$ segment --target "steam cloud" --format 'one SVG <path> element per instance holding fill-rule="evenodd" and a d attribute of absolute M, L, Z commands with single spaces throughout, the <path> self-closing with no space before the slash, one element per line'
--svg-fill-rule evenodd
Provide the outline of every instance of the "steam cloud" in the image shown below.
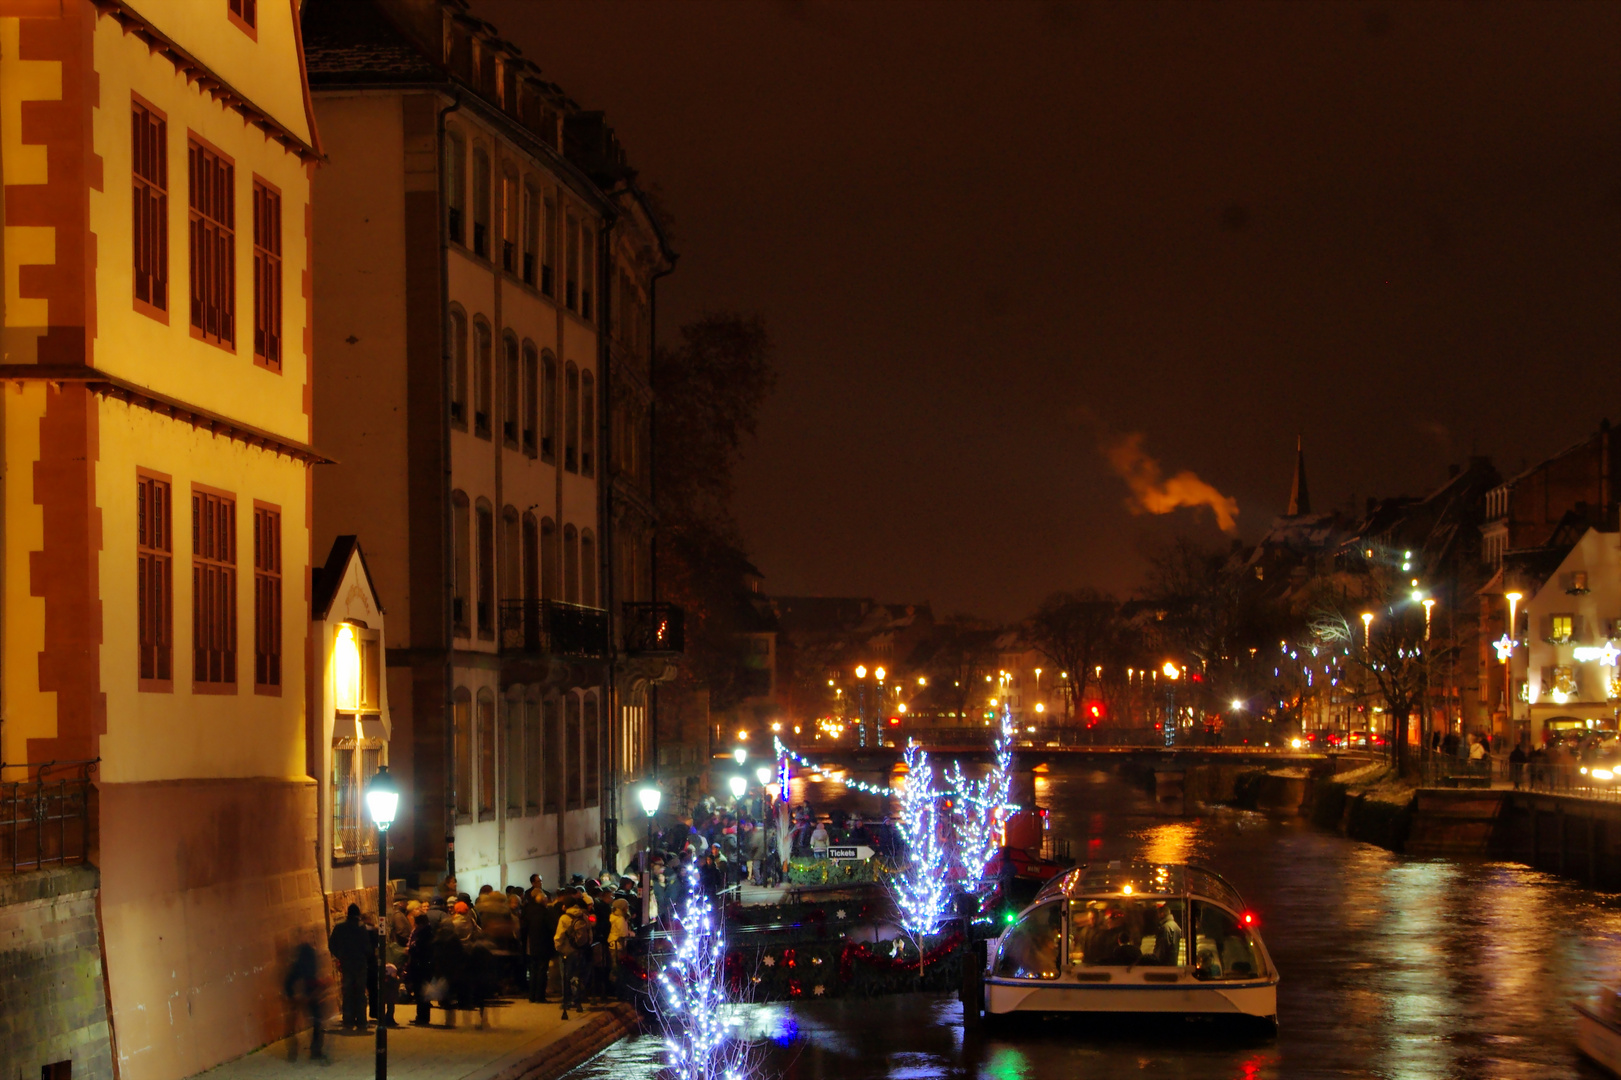
<path fill-rule="evenodd" d="M 1236 531 L 1236 517 L 1239 512 L 1236 499 L 1224 495 L 1190 471 L 1183 471 L 1165 480 L 1161 464 L 1142 449 L 1143 433 L 1129 433 L 1105 442 L 1103 449 L 1112 469 L 1132 489 L 1126 505 L 1133 513 L 1166 514 L 1180 507 L 1208 506 L 1212 510 L 1221 529 L 1230 533 Z"/>

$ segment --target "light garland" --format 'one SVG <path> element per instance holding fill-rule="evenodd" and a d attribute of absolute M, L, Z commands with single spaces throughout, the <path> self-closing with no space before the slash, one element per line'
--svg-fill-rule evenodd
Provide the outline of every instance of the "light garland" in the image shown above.
<path fill-rule="evenodd" d="M 995 745 L 996 758 L 985 780 L 970 780 L 963 774 L 959 763 L 954 762 L 947 779 L 957 792 L 950 821 L 956 836 L 955 866 L 969 885 L 981 881 L 986 866 L 1001 845 L 1004 825 L 1011 785 L 1012 751 L 1015 734 L 1010 707 L 1004 706 Z"/>
<path fill-rule="evenodd" d="M 905 786 L 900 793 L 901 813 L 899 828 L 906 846 L 907 862 L 887 882 L 900 913 L 902 928 L 916 938 L 929 934 L 936 928 L 946 897 L 948 876 L 944 871 L 949 858 L 941 837 L 939 814 L 940 793 L 933 787 L 934 769 L 926 754 L 914 740 L 908 740 L 904 758 L 908 770 Z"/>
<path fill-rule="evenodd" d="M 672 1075 L 677 1080 L 744 1080 L 748 1073 L 747 1044 L 729 1035 L 735 1023 L 731 1018 L 724 985 L 725 938 L 709 897 L 703 893 L 694 861 L 686 867 L 687 894 L 676 915 L 680 930 L 675 952 L 657 975 L 666 1000 L 657 1006 Z"/>
<path fill-rule="evenodd" d="M 780 761 L 791 761 L 802 768 L 825 775 L 835 773 L 840 770 L 826 768 L 809 761 L 783 744 L 780 739 L 774 736 L 775 750 Z M 900 799 L 903 795 L 903 791 L 886 785 L 875 785 L 845 777 L 841 782 L 848 788 L 869 794 Z M 786 799 L 787 781 L 787 768 L 785 764 L 781 770 L 784 786 L 784 799 Z"/>

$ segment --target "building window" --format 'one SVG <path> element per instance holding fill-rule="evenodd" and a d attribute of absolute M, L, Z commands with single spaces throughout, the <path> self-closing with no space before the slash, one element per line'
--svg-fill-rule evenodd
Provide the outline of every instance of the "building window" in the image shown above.
<path fill-rule="evenodd" d="M 253 187 L 254 299 L 254 359 L 275 371 L 281 371 L 282 355 L 282 250 L 281 246 L 282 200 L 280 193 L 261 181 L 255 180 Z"/>
<path fill-rule="evenodd" d="M 472 192 L 473 206 L 473 252 L 479 256 L 489 258 L 491 180 L 489 156 L 483 147 L 476 147 L 473 156 Z"/>
<path fill-rule="evenodd" d="M 524 250 L 522 258 L 522 280 L 533 288 L 537 283 L 536 273 L 539 260 L 539 239 L 540 233 L 541 197 L 537 188 L 525 185 L 524 192 L 523 224 L 524 230 Z"/>
<path fill-rule="evenodd" d="M 519 345 L 515 336 L 508 332 L 503 339 L 504 350 L 503 367 L 503 440 L 510 449 L 519 449 L 520 400 L 522 396 Z"/>
<path fill-rule="evenodd" d="M 522 703 L 523 717 L 524 776 L 524 806 L 527 813 L 539 812 L 541 804 L 541 784 L 542 772 L 540 704 L 537 700 L 527 699 Z"/>
<path fill-rule="evenodd" d="M 595 538 L 591 530 L 582 530 L 580 537 L 580 581 L 581 603 L 586 606 L 598 607 L 596 561 L 597 555 Z"/>
<path fill-rule="evenodd" d="M 478 636 L 485 639 L 494 639 L 494 529 L 493 514 L 489 504 L 481 499 L 476 506 L 478 592 L 476 613 Z"/>
<path fill-rule="evenodd" d="M 236 663 L 237 624 L 236 603 L 235 499 L 229 494 L 194 487 L 192 496 L 194 647 L 194 681 L 198 689 L 234 691 L 237 680 Z"/>
<path fill-rule="evenodd" d="M 1549 616 L 1549 630 L 1548 639 L 1551 643 L 1562 644 L 1570 642 L 1574 635 L 1574 616 L 1570 614 L 1557 614 Z"/>
<path fill-rule="evenodd" d="M 281 516 L 278 508 L 256 504 L 254 511 L 255 633 L 255 691 L 280 693 L 282 679 L 281 656 L 282 622 L 282 585 Z"/>
<path fill-rule="evenodd" d="M 466 495 L 459 491 L 452 492 L 454 588 L 452 603 L 453 632 L 455 637 L 465 638 L 470 636 L 471 624 L 471 609 L 470 505 Z"/>
<path fill-rule="evenodd" d="M 503 768 L 504 803 L 508 817 L 521 814 L 523 809 L 524 788 L 523 720 L 521 699 L 502 698 L 503 715 L 501 748 Z"/>
<path fill-rule="evenodd" d="M 473 779 L 472 706 L 470 695 L 466 689 L 458 688 L 455 692 L 452 715 L 453 733 L 453 780 L 454 786 L 453 797 L 456 817 L 460 820 L 470 820 L 472 813 Z"/>
<path fill-rule="evenodd" d="M 541 291 L 548 296 L 555 295 L 554 251 L 556 240 L 557 224 L 556 203 L 550 198 L 545 198 L 542 222 L 542 231 L 539 244 L 541 267 Z"/>
<path fill-rule="evenodd" d="M 599 741 L 600 733 L 598 700 L 595 692 L 585 696 L 583 725 L 584 803 L 585 807 L 596 807 L 600 801 L 600 750 Z"/>
<path fill-rule="evenodd" d="M 576 694 L 571 693 L 564 696 L 565 712 L 565 775 L 567 808 L 571 810 L 580 809 L 582 805 L 581 730 L 580 697 Z"/>
<path fill-rule="evenodd" d="M 564 467 L 569 471 L 578 471 L 579 419 L 579 394 L 580 386 L 578 369 L 570 362 L 566 367 L 564 414 L 565 437 L 564 452 Z"/>
<path fill-rule="evenodd" d="M 580 603 L 578 572 L 578 535 L 574 525 L 565 525 L 563 532 L 563 598 L 567 603 L 576 604 Z"/>
<path fill-rule="evenodd" d="M 592 319 L 592 305 L 594 285 L 595 263 L 594 234 L 590 228 L 582 228 L 581 250 L 582 262 L 580 299 L 580 315 L 587 320 Z"/>
<path fill-rule="evenodd" d="M 555 465 L 557 438 L 557 387 L 558 371 L 555 359 L 549 351 L 543 354 L 541 386 L 541 415 L 542 433 L 540 449 L 541 460 Z"/>
<path fill-rule="evenodd" d="M 518 511 L 511 505 L 503 509 L 501 544 L 501 579 L 499 586 L 503 600 L 521 599 L 522 576 L 520 570 L 520 558 L 522 550 L 520 536 L 520 521 Z"/>
<path fill-rule="evenodd" d="M 581 474 L 589 477 L 594 475 L 595 439 L 596 422 L 595 417 L 595 399 L 594 376 L 590 371 L 584 371 L 581 376 L 580 435 L 580 468 Z"/>
<path fill-rule="evenodd" d="M 338 858 L 369 857 L 377 854 L 376 838 L 377 834 L 364 807 L 364 794 L 382 762 L 383 744 L 377 740 L 345 738 L 334 740 L 332 759 L 333 857 Z"/>
<path fill-rule="evenodd" d="M 459 244 L 465 244 L 466 196 L 466 164 L 465 141 L 458 132 L 448 132 L 446 141 L 445 184 L 449 239 Z"/>
<path fill-rule="evenodd" d="M 171 484 L 167 479 L 138 473 L 137 538 L 137 608 L 139 649 L 138 684 L 140 690 L 165 691 L 172 689 L 172 571 Z"/>
<path fill-rule="evenodd" d="M 518 273 L 519 205 L 519 184 L 515 174 L 504 171 L 501 178 L 500 189 L 501 260 L 503 270 L 511 274 Z"/>
<path fill-rule="evenodd" d="M 468 389 L 467 322 L 464 312 L 453 306 L 450 312 L 450 343 L 452 368 L 450 413 L 452 424 L 463 431 L 467 428 Z"/>
<path fill-rule="evenodd" d="M 522 519 L 522 552 L 521 559 L 522 585 L 521 594 L 524 600 L 531 601 L 539 599 L 539 530 L 538 523 L 533 515 L 526 512 Z"/>
<path fill-rule="evenodd" d="M 477 705 L 477 752 L 479 764 L 479 773 L 477 798 L 480 821 L 494 817 L 496 790 L 496 738 L 495 703 L 489 690 L 480 690 Z"/>
<path fill-rule="evenodd" d="M 190 322 L 194 336 L 227 348 L 234 348 L 235 279 L 234 244 L 234 163 L 193 137 L 188 144 L 189 202 L 189 240 L 191 304 Z"/>
<path fill-rule="evenodd" d="M 557 580 L 559 559 L 557 527 L 550 517 L 542 519 L 540 530 L 540 595 L 542 599 L 557 599 L 559 595 Z"/>
<path fill-rule="evenodd" d="M 523 346 L 521 386 L 522 410 L 522 450 L 532 458 L 537 454 L 537 433 L 539 382 L 537 353 L 533 343 L 526 341 Z"/>
<path fill-rule="evenodd" d="M 545 701 L 543 705 L 543 718 L 544 724 L 542 761 L 545 777 L 543 796 L 544 813 L 559 812 L 563 777 L 562 734 L 560 729 L 559 702 L 554 698 Z"/>
<path fill-rule="evenodd" d="M 580 227 L 573 215 L 566 215 L 565 238 L 566 249 L 565 262 L 565 304 L 571 310 L 578 310 L 580 241 Z"/>
<path fill-rule="evenodd" d="M 473 381 L 474 403 L 474 434 L 481 438 L 490 439 L 492 433 L 493 395 L 492 334 L 488 325 L 481 318 L 474 321 L 474 364 Z"/>
<path fill-rule="evenodd" d="M 162 113 L 136 99 L 132 109 L 132 169 L 133 191 L 132 241 L 134 296 L 136 310 L 168 322 L 168 269 L 167 162 L 166 121 Z"/>
<path fill-rule="evenodd" d="M 257 0 L 227 0 L 229 18 L 232 23 L 255 40 L 257 40 L 256 24 L 257 20 Z"/>

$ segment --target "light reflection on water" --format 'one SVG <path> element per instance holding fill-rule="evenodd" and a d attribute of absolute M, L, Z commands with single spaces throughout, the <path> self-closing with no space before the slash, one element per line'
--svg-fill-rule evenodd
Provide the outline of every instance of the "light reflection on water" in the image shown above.
<path fill-rule="evenodd" d="M 1160 818 L 1149 795 L 1095 770 L 1067 771 L 1056 766 L 1039 794 L 1052 811 L 1054 835 L 1069 837 L 1078 857 L 1203 861 L 1227 875 L 1259 916 L 1263 935 L 1283 978 L 1279 990 L 1280 1035 L 1274 1040 L 1219 1037 L 1182 1025 L 1078 1031 L 1061 1019 L 997 1038 L 964 1033 L 955 998 L 913 996 L 754 1006 L 749 1024 L 760 1047 L 758 1076 L 808 1080 L 950 1079 L 1001 1080 L 1125 1076 L 1208 1078 L 1382 1077 L 1400 1080 L 1598 1077 L 1574 1050 L 1572 1003 L 1615 974 L 1621 955 L 1621 905 L 1615 900 L 1512 864 L 1409 859 L 1289 822 L 1219 808 L 1196 819 Z M 653 1080 L 663 1059 L 657 1037 L 625 1040 L 569 1076 L 571 1080 Z"/>

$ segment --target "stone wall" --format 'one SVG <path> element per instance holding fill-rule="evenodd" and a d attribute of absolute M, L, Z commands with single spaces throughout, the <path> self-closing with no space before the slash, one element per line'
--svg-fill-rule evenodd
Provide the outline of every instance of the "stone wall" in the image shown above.
<path fill-rule="evenodd" d="M 70 1060 L 72 1075 L 80 1080 L 112 1080 L 113 1074 L 97 913 L 99 878 L 95 867 L 82 865 L 0 877 L 0 1080 L 34 1080 L 46 1065 Z"/>

